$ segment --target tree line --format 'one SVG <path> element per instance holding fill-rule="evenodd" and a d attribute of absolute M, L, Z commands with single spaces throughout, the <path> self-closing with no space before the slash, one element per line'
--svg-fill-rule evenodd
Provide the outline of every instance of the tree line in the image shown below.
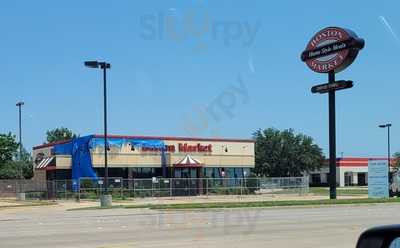
<path fill-rule="evenodd" d="M 16 136 L 10 133 L 0 134 L 0 179 L 27 179 L 32 178 L 33 174 L 33 161 L 31 155 L 23 146 L 21 152 L 21 157 L 19 151 L 19 144 L 16 140 Z M 46 143 L 51 143 L 60 141 L 67 140 L 77 137 L 71 130 L 67 128 L 62 127 L 46 131 Z"/>
<path fill-rule="evenodd" d="M 312 137 L 302 134 L 295 134 L 294 129 L 288 129 L 281 131 L 273 128 L 269 128 L 264 130 L 257 130 L 253 135 L 255 142 L 255 164 L 254 173 L 259 176 L 274 177 L 291 177 L 302 176 L 304 173 L 319 169 L 323 164 L 324 158 L 322 150 L 318 145 L 314 143 Z"/>
<path fill-rule="evenodd" d="M 252 170 L 253 176 L 278 177 L 286 177 L 301 176 L 306 172 L 317 170 L 323 166 L 325 158 L 321 149 L 314 141 L 312 137 L 300 133 L 296 134 L 293 129 L 280 130 L 272 128 L 268 128 L 264 130 L 260 129 L 254 132 L 252 136 L 255 142 L 255 168 Z M 19 145 L 14 134 L 9 133 L 7 134 L 0 134 L 0 179 L 32 178 L 33 172 L 33 163 L 31 155 L 26 149 L 22 148 L 22 157 L 19 159 Z M 62 127 L 46 131 L 46 143 L 50 143 L 72 139 L 79 137 L 67 128 Z M 396 163 L 397 168 L 400 164 L 400 153 L 395 153 Z"/>

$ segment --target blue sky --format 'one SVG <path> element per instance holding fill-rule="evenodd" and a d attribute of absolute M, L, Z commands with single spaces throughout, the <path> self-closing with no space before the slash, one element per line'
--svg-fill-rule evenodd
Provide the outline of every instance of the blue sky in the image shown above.
<path fill-rule="evenodd" d="M 328 76 L 311 72 L 299 58 L 312 34 L 327 26 L 338 26 L 351 29 L 366 40 L 366 45 L 352 66 L 337 75 L 337 79 L 352 79 L 355 83 L 355 88 L 337 93 L 337 152 L 346 156 L 386 156 L 386 132 L 376 126 L 382 122 L 392 122 L 392 151 L 400 151 L 399 131 L 400 123 L 397 100 L 400 88 L 398 75 L 400 48 L 400 17 L 397 12 L 400 7 L 399 1 L 366 1 L 362 3 L 341 1 L 318 5 L 301 1 L 211 1 L 207 0 L 155 1 L 26 1 L 15 0 L 0 2 L 1 57 L 0 64 L 1 78 L 0 105 L 2 113 L 0 132 L 17 132 L 18 117 L 15 103 L 22 99 L 25 103 L 23 110 L 23 131 L 24 145 L 29 148 L 44 141 L 46 130 L 61 126 L 67 127 L 82 135 L 102 132 L 102 88 L 100 71 L 84 68 L 83 61 L 89 59 L 107 60 L 113 65 L 109 75 L 109 132 L 115 134 L 249 138 L 256 129 L 272 127 L 280 129 L 292 128 L 313 137 L 327 154 L 328 144 L 328 100 L 326 95 L 312 95 L 309 90 L 312 85 L 326 82 Z M 252 42 L 246 28 L 253 28 Z M 193 25 L 188 28 L 189 16 L 193 16 Z M 205 22 L 208 30 L 200 29 Z M 178 32 L 172 32 L 175 22 Z"/>

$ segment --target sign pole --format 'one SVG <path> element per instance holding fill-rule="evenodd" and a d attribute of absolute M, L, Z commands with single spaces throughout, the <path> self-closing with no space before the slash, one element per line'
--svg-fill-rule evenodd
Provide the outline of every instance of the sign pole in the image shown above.
<path fill-rule="evenodd" d="M 336 112 L 335 105 L 335 90 L 330 90 L 329 93 L 329 169 L 330 199 L 336 199 L 336 121 L 335 110 Z M 329 83 L 335 83 L 335 72 L 331 70 L 328 74 Z"/>
<path fill-rule="evenodd" d="M 349 89 L 353 87 L 353 82 L 349 80 L 335 80 L 335 74 L 347 68 L 356 58 L 359 51 L 363 48 L 365 44 L 364 40 L 358 37 L 353 31 L 337 27 L 328 27 L 323 29 L 313 36 L 307 45 L 305 50 L 301 53 L 301 60 L 306 63 L 311 70 L 318 73 L 328 73 L 328 83 L 315 85 L 311 88 L 311 92 L 322 94 L 328 93 L 329 97 L 329 173 L 330 199 L 337 199 L 336 182 L 336 118 L 335 95 L 337 90 Z"/>

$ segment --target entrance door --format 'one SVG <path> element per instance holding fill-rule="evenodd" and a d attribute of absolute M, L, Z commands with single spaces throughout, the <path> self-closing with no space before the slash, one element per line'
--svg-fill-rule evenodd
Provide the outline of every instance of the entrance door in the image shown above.
<path fill-rule="evenodd" d="M 177 178 L 198 178 L 199 174 L 198 172 L 199 168 L 190 168 L 184 167 L 186 168 L 174 168 L 174 177 Z"/>
<path fill-rule="evenodd" d="M 358 185 L 361 186 L 365 186 L 366 184 L 366 173 L 358 173 Z"/>
<path fill-rule="evenodd" d="M 345 172 L 344 177 L 345 175 L 345 186 L 352 186 L 353 182 L 353 173 L 351 172 Z"/>
<path fill-rule="evenodd" d="M 174 168 L 174 177 L 173 181 L 174 195 L 189 196 L 194 195 L 198 195 L 199 191 L 199 168 L 191 168 L 185 167 L 183 168 Z"/>

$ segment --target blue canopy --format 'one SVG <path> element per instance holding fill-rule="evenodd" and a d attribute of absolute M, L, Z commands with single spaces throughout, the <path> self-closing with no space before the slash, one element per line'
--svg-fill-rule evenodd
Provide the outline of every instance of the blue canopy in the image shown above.
<path fill-rule="evenodd" d="M 72 172 L 73 188 L 76 192 L 80 187 L 79 182 L 81 177 L 93 178 L 92 179 L 97 181 L 97 176 L 93 168 L 92 160 L 91 158 L 90 149 L 94 149 L 99 146 L 104 148 L 104 138 L 97 138 L 92 135 L 84 136 L 85 137 L 74 138 L 71 142 L 60 144 L 54 146 L 54 153 L 57 155 L 71 155 L 72 161 Z M 119 138 L 108 138 L 108 146 L 116 146 L 122 148 L 123 144 L 129 143 L 134 146 L 138 147 L 155 148 L 160 149 L 161 153 L 161 157 L 163 172 L 163 176 L 166 177 L 165 145 L 163 141 L 159 140 L 131 139 Z"/>
<path fill-rule="evenodd" d="M 75 138 L 70 142 L 65 144 L 55 145 L 54 150 L 55 155 L 71 155 L 72 163 L 72 174 L 73 190 L 76 191 L 80 188 L 79 183 L 81 177 L 87 177 L 92 179 L 97 180 L 97 175 L 93 169 L 91 157 L 89 147 L 89 143 L 93 136 L 88 136 Z"/>
<path fill-rule="evenodd" d="M 134 146 L 138 147 L 155 148 L 161 149 L 165 148 L 165 145 L 163 141 L 159 140 L 154 140 L 126 138 L 108 138 L 107 141 L 109 147 L 113 147 L 111 146 L 122 148 L 123 145 L 129 143 Z M 103 147 L 104 149 L 104 138 L 92 138 L 90 142 L 90 148 Z"/>
<path fill-rule="evenodd" d="M 117 147 L 121 149 L 124 144 L 126 144 L 130 143 L 132 146 L 136 147 L 155 148 L 160 150 L 161 152 L 161 157 L 162 173 L 163 177 L 167 176 L 166 160 L 165 151 L 166 151 L 165 144 L 162 140 L 150 139 L 144 139 L 124 138 L 108 138 L 107 141 L 109 147 L 113 147 L 111 146 Z M 97 147 L 102 147 L 104 150 L 104 138 L 92 138 L 90 142 L 90 148 L 94 149 Z"/>

